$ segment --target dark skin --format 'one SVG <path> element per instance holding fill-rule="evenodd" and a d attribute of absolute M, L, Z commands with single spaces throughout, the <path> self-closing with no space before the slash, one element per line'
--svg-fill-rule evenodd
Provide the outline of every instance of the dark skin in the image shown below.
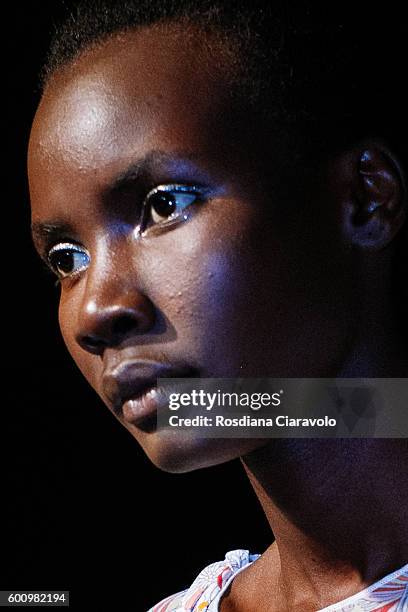
<path fill-rule="evenodd" d="M 408 454 L 405 440 L 201 440 L 182 432 L 147 431 L 126 422 L 107 396 L 103 375 L 113 365 L 130 358 L 169 364 L 203 377 L 407 376 L 406 354 L 393 313 L 389 281 L 394 244 L 406 216 L 405 179 L 399 161 L 381 140 L 369 139 L 320 163 L 305 199 L 288 206 L 273 188 L 273 170 L 267 162 L 273 142 L 264 137 L 266 127 L 249 122 L 244 103 L 231 109 L 227 95 L 231 72 L 228 53 L 214 40 L 212 53 L 202 34 L 185 41 L 185 28 L 174 24 L 156 28 L 120 35 L 90 51 L 54 75 L 45 92 L 35 118 L 30 139 L 28 166 L 35 244 L 45 259 L 52 244 L 75 244 L 81 267 L 61 280 L 60 327 L 68 350 L 90 384 L 144 449 L 154 464 L 167 471 L 184 472 L 240 457 L 262 505 L 276 540 L 258 560 L 238 576 L 221 602 L 221 612 L 314 611 L 349 596 L 407 561 L 408 543 L 402 518 L 408 501 Z M 189 206 L 189 218 L 167 228 L 137 236 L 141 202 L 151 188 L 167 183 L 206 186 L 208 197 Z M 118 178 L 147 155 L 150 163 L 118 189 Z M 398 480 L 398 498 L 388 495 L 389 481 Z M 150 217 L 150 228 L 166 220 Z"/>

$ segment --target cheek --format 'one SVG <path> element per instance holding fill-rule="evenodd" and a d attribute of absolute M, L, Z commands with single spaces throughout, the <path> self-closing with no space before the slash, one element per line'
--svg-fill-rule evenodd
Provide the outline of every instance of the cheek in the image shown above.
<path fill-rule="evenodd" d="M 237 349 L 242 353 L 247 350 L 243 329 L 248 326 L 258 302 L 260 285 L 265 285 L 262 278 L 267 274 L 262 262 L 262 250 L 259 244 L 258 220 L 251 208 L 239 202 L 218 201 L 219 211 L 209 207 L 189 222 L 169 233 L 152 239 L 145 249 L 146 262 L 143 270 L 155 270 L 153 282 L 145 278 L 147 292 L 155 304 L 166 316 L 176 329 L 178 346 L 185 357 L 198 365 L 205 363 L 208 375 L 222 375 L 221 361 L 227 369 L 231 363 L 235 369 L 240 358 Z M 217 367 L 212 374 L 208 369 L 211 364 Z"/>

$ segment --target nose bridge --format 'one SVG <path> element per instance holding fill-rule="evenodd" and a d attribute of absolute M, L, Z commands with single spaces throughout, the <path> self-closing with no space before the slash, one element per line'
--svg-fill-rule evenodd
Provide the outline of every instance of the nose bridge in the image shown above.
<path fill-rule="evenodd" d="M 134 262 L 134 244 L 125 236 L 117 236 L 109 239 L 103 238 L 96 241 L 86 275 L 84 291 L 82 298 L 78 321 L 77 341 L 84 349 L 94 353 L 103 351 L 106 347 L 118 344 L 131 334 L 138 334 L 147 332 L 154 323 L 154 308 L 150 300 L 141 290 L 139 284 L 139 274 Z"/>
<path fill-rule="evenodd" d="M 128 240 L 124 237 L 111 237 L 107 238 L 104 236 L 95 241 L 89 268 L 86 277 L 85 290 L 83 298 L 83 308 L 92 314 L 98 310 L 114 310 L 117 303 L 122 301 L 130 286 L 135 290 L 138 284 L 137 277 L 137 271 L 133 269 L 133 259 L 129 251 Z"/>
<path fill-rule="evenodd" d="M 131 245 L 123 230 L 121 234 L 104 219 L 104 224 L 100 223 L 89 241 L 88 246 L 90 253 L 90 263 L 86 273 L 85 291 L 83 297 L 83 301 L 94 302 L 101 306 L 105 300 L 110 301 L 123 291 L 132 273 L 132 266 Z M 128 273 L 124 275 L 126 266 Z M 122 265 L 125 261 L 127 266 Z"/>

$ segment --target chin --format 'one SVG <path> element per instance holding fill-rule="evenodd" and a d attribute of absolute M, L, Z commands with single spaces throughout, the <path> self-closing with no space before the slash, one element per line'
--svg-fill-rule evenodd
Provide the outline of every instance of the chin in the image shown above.
<path fill-rule="evenodd" d="M 176 432 L 167 430 L 147 433 L 132 430 L 132 434 L 142 447 L 147 456 L 156 467 L 165 472 L 178 474 L 185 473 L 224 463 L 240 457 L 262 446 L 265 442 L 260 439 L 250 439 L 200 438 L 194 433 Z"/>

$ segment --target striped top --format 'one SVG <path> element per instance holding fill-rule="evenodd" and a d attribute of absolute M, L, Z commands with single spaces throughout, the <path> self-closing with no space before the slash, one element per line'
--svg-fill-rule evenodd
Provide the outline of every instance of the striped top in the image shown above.
<path fill-rule="evenodd" d="M 251 554 L 246 550 L 239 549 L 227 552 L 223 561 L 213 563 L 205 567 L 198 575 L 190 587 L 166 598 L 150 608 L 148 612 L 219 612 L 219 601 L 236 575 L 261 556 L 257 554 Z M 338 603 L 315 612 L 408 612 L 408 563 L 404 566 L 356 594 Z"/>

